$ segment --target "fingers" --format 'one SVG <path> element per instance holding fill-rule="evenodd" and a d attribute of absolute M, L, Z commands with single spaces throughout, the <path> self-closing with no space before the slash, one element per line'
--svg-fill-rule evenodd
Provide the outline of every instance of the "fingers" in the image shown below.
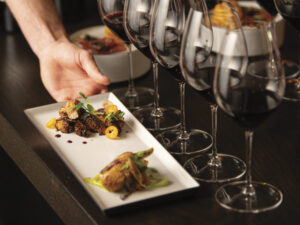
<path fill-rule="evenodd" d="M 58 102 L 80 98 L 81 98 L 80 92 L 84 93 L 87 96 L 91 96 L 93 95 L 106 93 L 108 91 L 107 86 L 95 83 L 93 84 L 88 85 L 84 85 L 81 87 L 70 87 L 61 89 L 50 93 L 53 98 Z"/>
<path fill-rule="evenodd" d="M 96 82 L 100 84 L 106 85 L 110 84 L 110 80 L 100 72 L 91 54 L 90 54 L 86 51 L 81 51 L 80 54 L 80 62 L 82 67 L 91 78 Z"/>

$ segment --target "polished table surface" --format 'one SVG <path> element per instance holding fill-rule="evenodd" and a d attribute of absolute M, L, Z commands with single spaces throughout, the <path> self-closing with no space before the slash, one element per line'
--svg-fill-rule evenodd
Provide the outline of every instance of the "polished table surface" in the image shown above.
<path fill-rule="evenodd" d="M 42 85 L 39 75 L 39 66 L 38 61 L 20 33 L 14 34 L 0 33 L 0 145 L 21 170 L 65 224 L 71 225 L 108 224 L 139 224 L 163 224 L 167 225 L 202 224 L 208 225 L 235 224 L 265 224 L 269 225 L 298 224 L 300 217 L 300 103 L 293 103 L 283 102 L 279 108 L 255 131 L 253 157 L 253 179 L 259 181 L 266 181 L 280 188 L 284 194 L 283 203 L 276 209 L 268 212 L 257 214 L 241 214 L 228 211 L 219 206 L 213 198 L 218 185 L 214 184 L 202 184 L 195 195 L 188 197 L 182 197 L 132 210 L 125 213 L 108 216 L 104 215 L 44 138 L 27 118 L 24 113 L 24 109 L 52 103 L 54 102 Z M 220 110 L 218 124 L 218 150 L 223 153 L 233 154 L 244 159 L 244 141 L 243 130 L 222 112 Z M 211 121 L 209 107 L 203 98 L 199 96 L 191 88 L 187 87 L 186 99 L 187 124 L 210 132 Z M 176 82 L 167 72 L 160 68 L 159 83 L 161 105 L 166 105 L 179 107 L 179 95 Z M 299 52 L 299 43 L 296 32 L 288 27 L 286 33 L 286 40 L 282 50 L 284 56 L 296 60 Z M 136 84 L 151 87 L 153 82 L 150 70 L 146 75 L 136 80 Z M 127 85 L 126 82 L 110 85 L 110 89 Z M 0 174 L 7 172 L 0 170 Z"/>

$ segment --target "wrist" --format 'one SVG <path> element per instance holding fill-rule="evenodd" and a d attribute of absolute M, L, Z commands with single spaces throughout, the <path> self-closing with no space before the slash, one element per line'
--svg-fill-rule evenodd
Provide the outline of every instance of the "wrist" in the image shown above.
<path fill-rule="evenodd" d="M 38 48 L 34 49 L 34 52 L 39 59 L 43 58 L 43 57 L 48 55 L 49 57 L 48 53 L 56 50 L 54 49 L 58 49 L 67 44 L 71 44 L 69 40 L 65 34 L 57 39 L 53 39 L 41 42 Z"/>

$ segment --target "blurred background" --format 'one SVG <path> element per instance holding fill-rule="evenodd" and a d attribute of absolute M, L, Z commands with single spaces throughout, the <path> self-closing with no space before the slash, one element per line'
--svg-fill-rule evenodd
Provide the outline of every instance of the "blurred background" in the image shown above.
<path fill-rule="evenodd" d="M 0 225 L 42 225 L 63 225 L 63 223 L 43 198 L 35 188 L 11 159 L 4 150 L 0 147 L 0 170 L 2 171 L 0 176 L 1 180 L 0 193 Z M 71 0 L 55 0 L 57 6 L 68 33 L 70 33 L 78 29 L 89 26 L 98 25 L 101 23 L 97 10 L 96 0 Z M 4 47 L 7 43 L 11 43 L 14 47 L 20 47 L 25 48 L 30 60 L 38 60 L 31 51 L 15 21 L 9 10 L 6 6 L 4 2 L 0 1 L 0 52 L 4 51 Z M 4 61 L 0 62 L 0 77 L 5 73 Z M 16 55 L 15 63 L 20 63 L 21 61 Z M 18 43 L 12 43 L 8 40 L 10 40 Z"/>

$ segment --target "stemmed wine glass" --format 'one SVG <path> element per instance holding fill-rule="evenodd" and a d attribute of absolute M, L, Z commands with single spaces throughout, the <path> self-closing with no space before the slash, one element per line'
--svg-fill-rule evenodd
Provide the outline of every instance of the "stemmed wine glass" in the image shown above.
<path fill-rule="evenodd" d="M 274 0 L 274 4 L 275 4 L 277 10 L 286 21 L 300 32 L 300 1 L 298 0 Z M 292 101 L 300 101 L 300 71 L 296 76 L 288 77 L 287 76 L 286 90 L 285 94 L 284 99 Z M 299 69 L 299 64 L 298 66 L 298 71 Z"/>
<path fill-rule="evenodd" d="M 185 108 L 185 83 L 180 70 L 179 63 L 181 40 L 185 22 L 185 3 L 181 0 L 156 0 L 155 2 L 153 14 L 151 19 L 150 34 L 150 48 L 155 59 L 175 77 L 179 84 L 181 112 L 181 125 L 179 129 L 174 129 L 162 132 L 156 137 L 164 146 L 167 150 L 173 154 L 192 154 L 202 152 L 208 150 L 212 144 L 212 138 L 208 133 L 197 129 L 192 129 L 187 131 L 186 127 Z M 212 49 L 212 42 L 202 51 L 206 51 L 207 56 Z M 208 38 L 211 40 L 212 32 Z"/>
<path fill-rule="evenodd" d="M 264 182 L 258 182 L 252 181 L 251 169 L 252 167 L 252 142 L 254 129 L 265 120 L 268 116 L 280 103 L 284 95 L 285 83 L 284 75 L 282 71 L 279 51 L 276 42 L 273 30 L 272 23 L 256 21 L 259 26 L 257 36 L 260 40 L 257 42 L 264 51 L 264 55 L 258 58 L 248 59 L 247 54 L 248 50 L 245 40 L 242 29 L 239 23 L 236 23 L 237 29 L 227 29 L 226 34 L 222 43 L 217 59 L 213 89 L 215 95 L 216 101 L 223 111 L 241 126 L 245 131 L 247 172 L 245 181 L 232 182 L 224 185 L 218 189 L 215 195 L 217 202 L 222 206 L 233 211 L 255 213 L 272 209 L 278 206 L 282 201 L 282 192 L 273 186 Z"/>
<path fill-rule="evenodd" d="M 282 68 L 284 72 L 287 83 L 284 99 L 290 101 L 300 101 L 300 84 L 298 80 L 300 76 L 300 66 L 296 63 L 294 61 L 282 59 Z M 275 4 L 276 1 L 270 0 L 257 0 L 257 1 L 271 16 L 275 17 L 278 14 Z M 299 7 L 298 11 L 300 12 L 300 6 L 297 7 Z"/>
<path fill-rule="evenodd" d="M 212 52 L 208 58 L 206 54 L 210 51 L 205 50 L 209 45 L 205 42 L 212 42 L 211 38 L 206 40 L 206 36 L 211 34 L 212 29 L 210 19 L 205 13 L 207 13 L 205 2 L 204 0 L 200 0 L 195 3 L 195 8 L 190 10 L 183 36 L 180 58 L 180 64 L 184 78 L 188 84 L 194 88 L 201 95 L 208 101 L 211 109 L 212 121 L 212 132 L 213 142 L 211 154 L 207 154 L 199 155 L 188 160 L 184 165 L 184 166 L 196 180 L 207 182 L 224 182 L 240 178 L 245 173 L 246 167 L 245 163 L 237 157 L 230 155 L 217 153 L 216 139 L 217 133 L 217 107 L 212 90 L 212 86 L 215 68 L 215 56 Z"/>
<path fill-rule="evenodd" d="M 132 49 L 131 44 L 124 30 L 123 25 L 123 20 L 124 0 L 97 0 L 99 12 L 103 23 L 111 30 L 120 38 L 124 41 L 128 49 L 129 63 L 129 75 L 130 73 L 128 88 L 123 88 L 117 89 L 113 91 L 118 97 L 130 110 L 134 110 L 139 108 L 145 106 L 151 105 L 154 93 L 153 89 L 142 87 L 134 87 L 133 74 Z"/>
<path fill-rule="evenodd" d="M 135 111 L 134 114 L 137 118 L 147 129 L 152 131 L 156 131 L 173 128 L 179 125 L 179 116 L 180 112 L 176 109 L 171 107 L 159 107 L 158 82 L 158 64 L 157 62 L 151 53 L 149 45 L 150 21 L 153 10 L 154 4 L 154 0 L 126 0 L 124 10 L 124 28 L 127 35 L 130 41 L 146 56 L 151 59 L 152 63 L 154 79 L 154 102 L 153 106 L 145 107 Z"/>

